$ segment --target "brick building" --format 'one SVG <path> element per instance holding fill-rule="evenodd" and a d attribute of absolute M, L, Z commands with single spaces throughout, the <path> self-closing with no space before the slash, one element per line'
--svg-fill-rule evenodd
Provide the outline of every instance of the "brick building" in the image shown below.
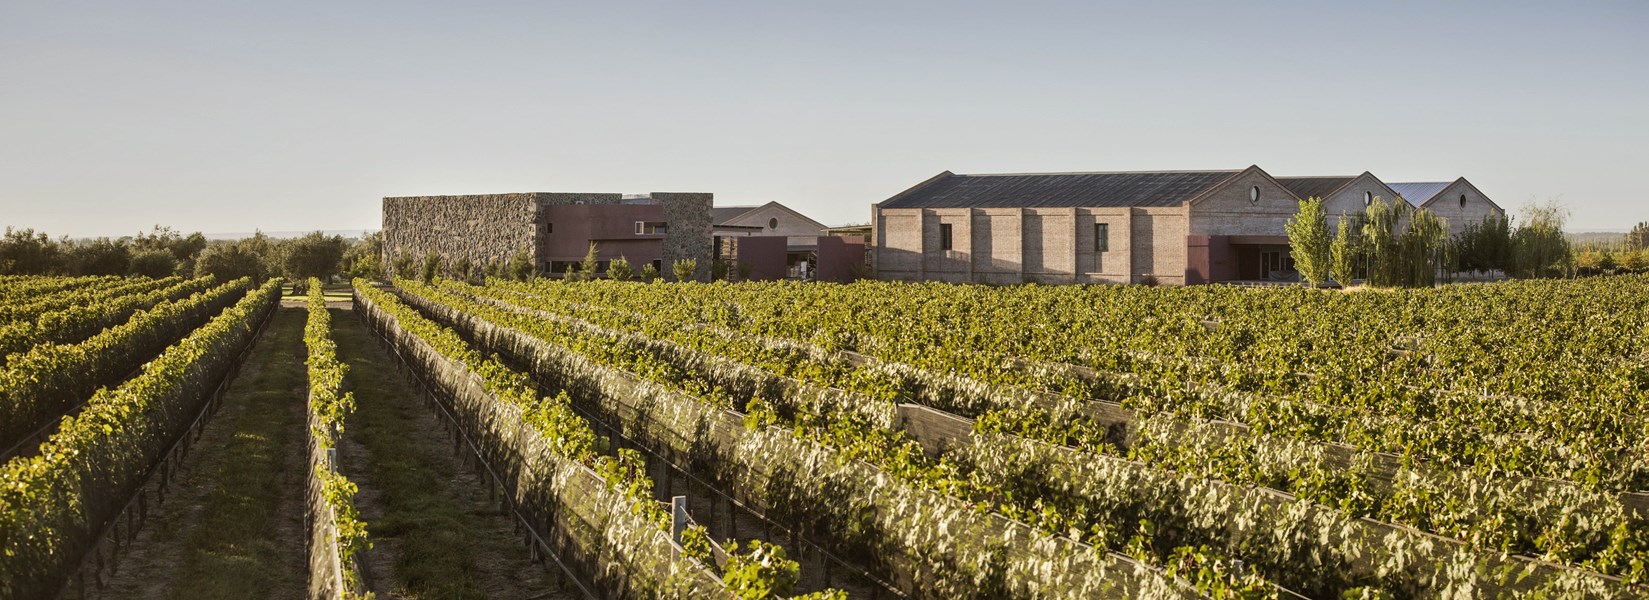
<path fill-rule="evenodd" d="M 506 263 L 519 252 L 526 251 L 540 274 L 559 274 L 583 259 L 591 243 L 596 244 L 602 271 L 611 259 L 624 257 L 636 268 L 652 262 L 665 274 L 677 259 L 697 259 L 701 278 L 707 273 L 712 254 L 712 193 L 656 193 L 641 195 L 609 193 L 527 193 L 484 195 L 389 197 L 383 199 L 383 242 L 386 262 L 407 255 L 419 260 L 428 253 L 439 254 L 448 267 L 465 261 L 478 271 L 490 264 Z"/>
<path fill-rule="evenodd" d="M 1293 271 L 1284 227 L 1304 197 L 1324 197 L 1332 215 L 1357 213 L 1374 198 L 1407 197 L 1403 189 L 1383 183 L 1368 172 L 1358 176 L 1275 178 L 1255 165 L 1243 170 L 959 175 L 946 171 L 873 207 L 872 264 L 879 278 L 987 283 L 1137 283 L 1149 277 L 1167 285 L 1267 279 Z M 1450 220 L 1451 232 L 1500 209 L 1463 179 L 1438 188 L 1413 188 L 1408 194 L 1431 193 L 1415 202 Z"/>

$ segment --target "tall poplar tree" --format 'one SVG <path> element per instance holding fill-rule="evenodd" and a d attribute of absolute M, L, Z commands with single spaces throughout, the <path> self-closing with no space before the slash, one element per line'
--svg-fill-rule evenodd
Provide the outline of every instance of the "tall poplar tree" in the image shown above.
<path fill-rule="evenodd" d="M 1331 239 L 1322 200 L 1314 197 L 1301 202 L 1297 213 L 1285 226 L 1288 236 L 1295 268 L 1308 283 L 1315 286 L 1328 279 L 1331 257 Z"/>

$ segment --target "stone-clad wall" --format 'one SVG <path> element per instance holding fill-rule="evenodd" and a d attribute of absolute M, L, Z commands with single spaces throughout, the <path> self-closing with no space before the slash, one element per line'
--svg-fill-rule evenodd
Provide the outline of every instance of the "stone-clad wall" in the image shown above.
<path fill-rule="evenodd" d="M 440 254 L 448 267 L 464 257 L 477 267 L 490 262 L 506 262 L 519 251 L 536 252 L 538 194 L 517 193 L 512 194 L 408 197 L 387 197 L 383 199 L 383 239 L 386 264 L 392 264 L 396 256 L 411 256 L 420 263 L 428 252 Z"/>
<path fill-rule="evenodd" d="M 383 198 L 384 264 L 392 264 L 397 256 L 412 256 L 421 266 L 424 255 L 431 252 L 441 255 L 447 268 L 466 257 L 475 269 L 489 263 L 506 263 L 518 252 L 525 250 L 542 271 L 545 215 L 548 206 L 579 204 L 603 205 L 633 202 L 616 193 L 518 193 L 486 195 L 390 197 Z M 712 252 L 712 193 L 656 193 L 635 202 L 660 204 L 669 229 L 663 241 L 664 274 L 675 260 L 687 258 L 697 259 L 700 279 L 708 276 Z"/>
<path fill-rule="evenodd" d="M 663 243 L 663 259 L 667 275 L 673 262 L 682 259 L 694 259 L 698 263 L 696 277 L 702 280 L 708 277 L 713 256 L 712 211 L 713 193 L 682 193 L 656 192 L 651 194 L 652 199 L 662 205 L 665 220 L 669 228 Z"/>

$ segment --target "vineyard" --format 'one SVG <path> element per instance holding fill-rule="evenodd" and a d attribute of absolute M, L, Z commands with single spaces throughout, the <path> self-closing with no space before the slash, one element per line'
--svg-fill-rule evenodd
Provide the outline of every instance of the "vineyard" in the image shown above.
<path fill-rule="evenodd" d="M 0 446 L 8 447 L 0 487 L 0 598 L 128 597 L 148 581 L 195 581 L 193 558 L 171 571 L 156 556 L 192 553 L 196 538 L 257 551 L 250 562 L 288 566 L 259 580 L 319 597 L 726 598 L 1615 598 L 1649 595 L 1649 275 L 1348 292 L 1290 288 L 731 283 L 354 281 L 350 303 L 328 302 L 319 281 L 283 303 L 281 282 L 0 276 Z M 191 528 L 167 497 L 266 497 L 267 508 L 226 514 L 270 515 L 248 538 L 280 543 L 234 544 Z M 260 467 L 277 485 L 233 476 Z M 255 431 L 268 449 L 235 451 Z"/>

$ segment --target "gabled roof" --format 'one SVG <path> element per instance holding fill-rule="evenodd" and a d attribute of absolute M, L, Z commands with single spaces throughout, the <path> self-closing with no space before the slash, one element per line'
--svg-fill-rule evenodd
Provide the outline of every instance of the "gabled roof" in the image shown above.
<path fill-rule="evenodd" d="M 719 225 L 724 224 L 758 207 L 756 206 L 718 206 L 712 208 L 713 225 Z"/>
<path fill-rule="evenodd" d="M 879 208 L 1010 208 L 1033 207 L 1125 207 L 1178 206 L 1241 172 L 1237 170 L 1213 171 L 1172 171 L 957 175 L 947 171 L 880 203 Z"/>
<path fill-rule="evenodd" d="M 1320 199 L 1328 197 L 1361 176 L 1314 176 L 1312 177 L 1275 177 L 1276 181 L 1302 200 L 1315 197 Z"/>
<path fill-rule="evenodd" d="M 1411 205 L 1417 207 L 1422 206 L 1455 182 L 1404 182 L 1402 183 L 1388 183 L 1387 185 Z"/>
<path fill-rule="evenodd" d="M 750 212 L 771 207 L 792 215 L 805 222 L 817 227 L 822 230 L 826 226 L 810 217 L 776 201 L 772 201 L 765 204 L 756 206 L 740 206 L 712 207 L 713 226 L 725 226 L 732 221 L 744 216 Z"/>

